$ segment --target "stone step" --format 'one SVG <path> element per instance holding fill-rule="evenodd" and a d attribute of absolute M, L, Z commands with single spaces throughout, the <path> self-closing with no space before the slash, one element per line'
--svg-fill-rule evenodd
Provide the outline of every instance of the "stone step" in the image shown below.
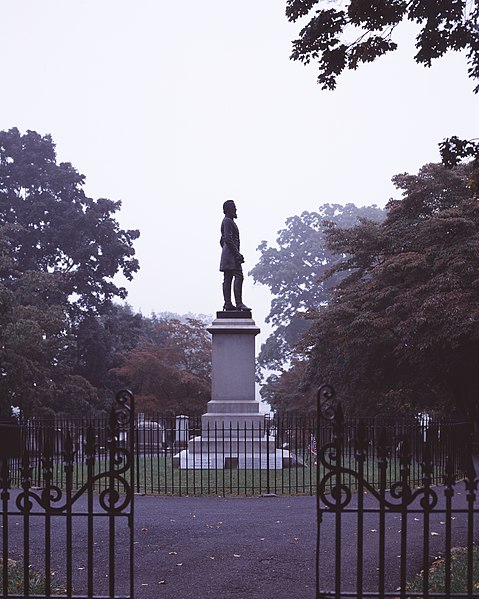
<path fill-rule="evenodd" d="M 266 433 L 264 416 L 260 414 L 229 413 L 231 414 L 204 414 L 202 417 L 202 436 L 206 437 L 210 437 L 215 435 L 223 437 L 244 437 L 249 438 L 254 437 L 256 438 L 261 437 Z"/>
<path fill-rule="evenodd" d="M 215 455 L 196 455 L 187 450 L 183 450 L 173 458 L 173 464 L 175 468 L 197 470 L 279 470 L 290 465 L 290 455 L 288 450 L 277 450 L 268 454 L 258 454 L 252 453 L 246 454 L 238 453 L 234 454 L 218 453 Z"/>

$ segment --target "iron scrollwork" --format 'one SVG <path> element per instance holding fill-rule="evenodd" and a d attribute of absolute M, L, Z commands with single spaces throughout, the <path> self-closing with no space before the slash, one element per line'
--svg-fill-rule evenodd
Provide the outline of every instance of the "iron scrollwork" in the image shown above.
<path fill-rule="evenodd" d="M 426 447 L 423 458 L 423 486 L 415 489 L 409 484 L 409 469 L 412 456 L 407 439 L 401 442 L 399 453 L 401 472 L 400 480 L 393 482 L 386 490 L 386 472 L 388 461 L 388 451 L 384 432 L 380 432 L 377 452 L 380 484 L 379 489 L 370 483 L 363 468 L 367 453 L 368 441 L 366 430 L 361 420 L 355 430 L 355 437 L 353 443 L 356 468 L 345 467 L 344 459 L 346 428 L 341 403 L 337 400 L 334 388 L 329 385 L 324 385 L 318 390 L 317 399 L 318 421 L 317 439 L 320 437 L 319 421 L 324 420 L 332 426 L 331 441 L 317 448 L 317 457 L 318 469 L 321 465 L 325 471 L 318 482 L 317 491 L 319 498 L 324 506 L 331 511 L 341 511 L 350 504 L 354 489 L 361 489 L 372 495 L 385 509 L 397 512 L 405 509 L 418 500 L 423 510 L 433 510 L 438 502 L 438 495 L 431 486 L 431 460 Z"/>
<path fill-rule="evenodd" d="M 320 387 L 317 394 L 318 416 L 328 421 L 334 421 L 337 415 L 338 403 L 334 389 L 331 385 L 325 384 Z"/>
<path fill-rule="evenodd" d="M 31 489 L 31 469 L 29 452 L 25 449 L 22 459 L 21 471 L 23 491 L 16 497 L 16 506 L 21 513 L 31 513 L 35 502 L 40 508 L 53 513 L 60 513 L 69 510 L 78 499 L 85 494 L 93 495 L 95 486 L 104 480 L 105 487 L 98 496 L 98 503 L 103 510 L 110 514 L 122 513 L 131 504 L 133 493 L 132 483 L 126 475 L 132 469 L 134 433 L 133 429 L 134 399 L 133 394 L 127 390 L 121 390 L 116 396 L 110 414 L 107 430 L 107 454 L 108 468 L 104 471 L 94 474 L 96 450 L 95 441 L 95 432 L 90 426 L 87 431 L 85 447 L 86 462 L 88 473 L 87 482 L 73 494 L 70 490 L 74 459 L 73 444 L 69 432 L 66 437 L 63 452 L 67 491 L 65 495 L 60 487 L 51 485 L 52 454 L 48 444 L 44 447 L 43 464 L 45 486 L 39 493 Z"/>
<path fill-rule="evenodd" d="M 319 388 L 317 396 L 318 414 L 318 426 L 321 419 L 325 420 L 333 425 L 333 440 L 318 449 L 318 469 L 321 464 L 328 472 L 321 479 L 318 485 L 318 494 L 323 503 L 331 509 L 342 509 L 348 505 L 351 500 L 352 494 L 351 488 L 342 482 L 342 474 L 348 471 L 341 466 L 343 431 L 344 422 L 341 405 L 337 400 L 334 388 L 330 385 L 324 385 Z"/>

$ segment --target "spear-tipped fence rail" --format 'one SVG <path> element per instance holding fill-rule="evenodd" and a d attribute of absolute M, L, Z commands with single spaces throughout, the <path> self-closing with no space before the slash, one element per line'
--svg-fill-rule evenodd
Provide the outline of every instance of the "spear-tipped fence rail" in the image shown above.
<path fill-rule="evenodd" d="M 372 426 L 364 419 L 355 423 L 354 428 L 344 418 L 341 406 L 332 387 L 325 385 L 318 391 L 318 415 L 316 437 L 325 436 L 316 451 L 320 475 L 316 478 L 317 526 L 316 571 L 316 599 L 370 599 L 471 598 L 479 595 L 479 571 L 474 559 L 475 542 L 479 541 L 477 491 L 478 481 L 476 477 L 472 448 L 472 427 L 466 423 L 439 423 L 413 429 L 404 428 L 400 434 L 392 435 L 385 422 Z M 459 588 L 453 577 L 453 559 L 457 545 L 465 548 L 463 588 Z M 436 568 L 443 568 L 443 585 L 430 584 L 430 563 L 436 558 Z"/>
<path fill-rule="evenodd" d="M 133 395 L 126 390 L 117 394 L 109 417 L 97 429 L 94 422 L 84 422 L 79 430 L 74 422 L 36 423 L 0 424 L 0 436 L 9 443 L 0 443 L 2 526 L 1 588 L 3 597 L 30 597 L 43 598 L 58 596 L 80 599 L 102 597 L 125 599 L 133 598 L 133 585 L 134 415 Z"/>
<path fill-rule="evenodd" d="M 318 449 L 331 441 L 333 432 L 327 421 L 310 416 L 289 415 L 266 418 L 259 427 L 245 426 L 216 426 L 202 429 L 201 416 L 177 417 L 158 414 L 147 419 L 140 415 L 135 420 L 132 433 L 125 431 L 120 432 L 122 443 L 129 443 L 133 434 L 135 471 L 133 483 L 134 491 L 139 494 L 184 495 L 204 495 L 315 494 L 318 482 L 328 471 L 317 455 Z M 383 475 L 387 481 L 397 481 L 401 471 L 401 447 L 408 443 L 412 456 L 408 472 L 409 483 L 413 486 L 422 485 L 422 445 L 427 435 L 433 460 L 432 484 L 442 484 L 442 475 L 450 447 L 469 433 L 469 423 L 424 422 L 416 418 L 395 420 L 377 419 L 349 420 L 342 425 L 342 464 L 351 471 L 355 467 L 357 450 L 355 443 L 360 426 L 365 441 L 362 453 L 363 467 L 372 486 L 379 487 Z M 52 460 L 49 476 L 53 485 L 63 488 L 67 483 L 67 474 L 63 462 L 67 430 L 74 448 L 68 483 L 75 489 L 81 488 L 90 474 L 99 475 L 107 471 L 109 462 L 106 432 L 107 419 L 57 419 L 53 421 L 33 420 L 23 423 L 30 452 L 31 485 L 41 487 L 45 482 L 42 452 L 47 443 L 51 446 Z M 12 487 L 22 487 L 21 458 L 11 459 L 10 474 Z M 381 435 L 388 441 L 388 464 L 383 468 L 378 461 L 384 444 Z M 108 476 L 98 476 L 93 484 L 100 492 L 108 483 Z M 453 467 L 455 477 L 463 475 L 460 456 L 456 455 Z M 357 488 L 357 478 L 346 471 L 344 475 L 352 489 Z M 181 461 L 180 452 L 189 452 L 189 459 Z M 269 444 L 258 444 L 257 439 L 268 438 Z M 94 456 L 94 464 L 89 472 L 88 463 Z M 201 435 L 206 442 L 194 443 Z"/>

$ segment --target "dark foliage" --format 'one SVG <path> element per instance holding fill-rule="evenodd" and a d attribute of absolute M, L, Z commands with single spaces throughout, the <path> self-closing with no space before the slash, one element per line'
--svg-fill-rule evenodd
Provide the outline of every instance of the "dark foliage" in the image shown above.
<path fill-rule="evenodd" d="M 403 199 L 389 202 L 387 219 L 381 224 L 364 223 L 349 229 L 329 228 L 328 237 L 329 248 L 345 257 L 333 270 L 348 273 L 336 289 L 327 307 L 319 309 L 304 348 L 309 357 L 307 380 L 315 385 L 325 380 L 334 384 L 351 412 L 374 414 L 395 411 L 427 410 L 473 417 L 477 420 L 479 403 L 479 277 L 479 203 L 471 193 L 470 179 L 472 166 L 461 166 L 450 170 L 441 165 L 430 164 L 423 167 L 416 177 L 406 174 L 395 176 L 394 182 L 403 192 Z"/>
<path fill-rule="evenodd" d="M 356 69 L 360 63 L 369 62 L 397 48 L 397 44 L 393 41 L 393 33 L 398 24 L 406 19 L 421 26 L 416 39 L 416 61 L 430 67 L 433 60 L 442 57 L 448 50 L 465 51 L 467 57 L 469 77 L 479 80 L 479 32 L 477 25 L 479 18 L 479 5 L 476 0 L 444 0 L 432 2 L 428 0 L 349 0 L 345 2 L 329 1 L 326 8 L 320 8 L 326 3 L 322 0 L 286 0 L 286 16 L 292 23 L 303 17 L 310 19 L 301 30 L 299 38 L 293 42 L 292 59 L 306 63 L 317 62 L 319 66 L 318 82 L 326 89 L 334 89 L 339 75 L 346 69 Z M 479 84 L 474 91 L 479 91 Z"/>

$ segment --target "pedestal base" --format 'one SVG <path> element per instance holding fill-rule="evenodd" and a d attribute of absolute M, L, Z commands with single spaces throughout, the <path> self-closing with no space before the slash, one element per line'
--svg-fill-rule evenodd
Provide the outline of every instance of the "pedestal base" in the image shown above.
<path fill-rule="evenodd" d="M 285 467 L 289 467 L 298 464 L 296 459 L 288 449 L 275 449 L 275 439 L 264 437 L 260 439 L 246 439 L 242 438 L 230 439 L 225 438 L 219 439 L 199 437 L 190 440 L 188 448 L 178 453 L 173 459 L 173 467 L 182 469 L 215 470 L 280 470 Z"/>

